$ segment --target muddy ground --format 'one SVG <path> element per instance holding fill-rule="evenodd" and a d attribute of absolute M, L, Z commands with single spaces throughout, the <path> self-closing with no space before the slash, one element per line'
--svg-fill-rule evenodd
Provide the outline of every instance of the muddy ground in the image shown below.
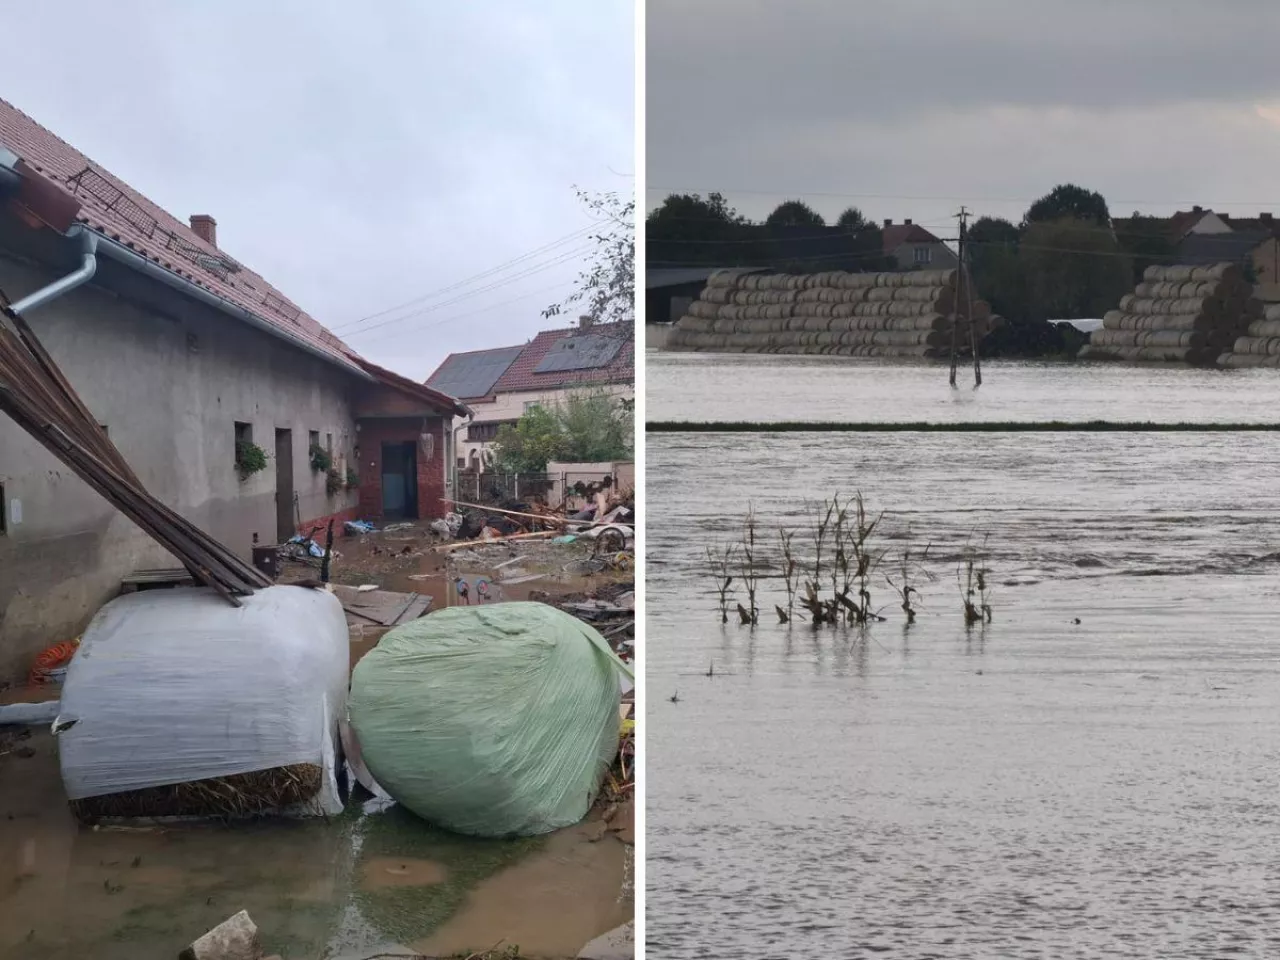
<path fill-rule="evenodd" d="M 462 838 L 431 827 L 395 806 L 371 799 L 349 803 L 345 814 L 327 821 L 260 820 L 247 822 L 81 827 L 71 818 L 62 789 L 54 740 L 46 731 L 18 734 L 0 731 L 0 954 L 22 960 L 95 957 L 110 960 L 174 956 L 195 937 L 241 909 L 249 910 L 269 951 L 288 959 L 369 956 L 395 947 L 437 957 L 518 945 L 520 957 L 573 958 L 588 941 L 633 919 L 633 827 L 630 804 L 609 811 L 601 804 L 583 824 L 543 837 L 498 842 Z M 603 595 L 612 609 L 631 592 L 629 569 L 582 573 L 591 546 L 526 541 L 438 552 L 423 524 L 335 542 L 334 582 L 430 595 L 433 609 L 475 600 L 474 583 L 483 576 L 493 588 L 487 602 L 533 599 L 570 607 Z M 376 641 L 377 631 L 352 630 L 353 662 Z M 56 696 L 56 688 L 5 691 L 0 702 Z M 307 579 L 317 572 L 304 564 L 290 564 L 281 580 Z M 622 620 L 613 613 L 583 615 L 599 628 Z M 454 581 L 460 577 L 471 585 L 472 596 L 460 598 Z"/>

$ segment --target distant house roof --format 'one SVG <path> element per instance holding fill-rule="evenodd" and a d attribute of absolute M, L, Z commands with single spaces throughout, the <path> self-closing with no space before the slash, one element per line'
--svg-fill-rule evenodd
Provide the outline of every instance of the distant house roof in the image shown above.
<path fill-rule="evenodd" d="M 737 267 L 729 268 L 707 267 L 695 267 L 691 268 L 664 268 L 646 269 L 645 285 L 647 290 L 700 282 L 704 282 L 714 273 L 722 269 L 735 271 L 739 273 L 750 273 L 761 272 L 767 268 L 760 267 Z"/>
<path fill-rule="evenodd" d="M 1228 233 L 1208 234 L 1189 233 L 1176 247 L 1177 263 L 1193 265 L 1206 265 L 1221 262 L 1239 263 L 1247 259 L 1257 247 L 1271 236 L 1271 232 L 1260 230 L 1234 230 Z"/>
<path fill-rule="evenodd" d="M 909 243 L 943 243 L 940 239 L 924 228 L 909 221 L 901 224 L 886 223 L 882 228 L 882 240 L 884 253 L 889 254 L 904 244 Z"/>
<path fill-rule="evenodd" d="M 183 223 L 9 103 L 0 98 L 0 145 L 12 150 L 38 174 L 74 196 L 82 204 L 77 220 L 88 228 L 119 243 L 195 285 L 200 286 L 292 336 L 306 341 L 348 369 L 358 355 L 263 278 L 198 236 L 187 223 Z"/>
<path fill-rule="evenodd" d="M 450 395 L 464 399 L 478 399 L 488 396 L 494 385 L 526 347 L 515 346 L 450 354 L 426 381 L 428 386 Z"/>

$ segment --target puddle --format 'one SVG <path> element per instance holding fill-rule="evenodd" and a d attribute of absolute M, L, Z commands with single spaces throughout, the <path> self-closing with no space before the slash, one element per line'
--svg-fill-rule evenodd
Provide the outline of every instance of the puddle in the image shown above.
<path fill-rule="evenodd" d="M 454 915 L 429 936 L 410 944 L 417 952 L 430 956 L 449 956 L 492 948 L 500 930 L 505 945 L 519 945 L 521 957 L 572 957 L 591 939 L 632 919 L 631 903 L 622 901 L 621 887 L 606 887 L 600 883 L 600 876 L 623 876 L 626 847 L 607 837 L 593 841 L 599 832 L 589 823 L 549 836 L 544 847 L 517 864 L 478 883 Z"/>
<path fill-rule="evenodd" d="M 448 874 L 444 866 L 433 861 L 396 857 L 378 857 L 363 863 L 361 873 L 360 888 L 364 890 L 376 890 L 388 887 L 418 887 L 435 885 L 446 882 Z"/>
<path fill-rule="evenodd" d="M 240 910 L 247 910 L 259 927 L 266 949 L 288 959 L 368 956 L 387 944 L 450 943 L 465 951 L 486 948 L 498 940 L 521 946 L 521 956 L 574 956 L 585 943 L 632 917 L 630 837 L 618 816 L 607 826 L 598 819 L 548 836 L 507 841 L 468 839 L 433 828 L 392 804 L 352 802 L 345 814 L 327 821 L 262 820 L 236 824 L 199 823 L 83 828 L 71 818 L 61 786 L 54 739 L 38 730 L 20 743 L 23 751 L 0 755 L 0 956 L 17 960 L 129 960 L 176 955 L 188 942 Z M 353 660 L 377 640 L 373 629 L 367 644 L 353 631 Z"/>

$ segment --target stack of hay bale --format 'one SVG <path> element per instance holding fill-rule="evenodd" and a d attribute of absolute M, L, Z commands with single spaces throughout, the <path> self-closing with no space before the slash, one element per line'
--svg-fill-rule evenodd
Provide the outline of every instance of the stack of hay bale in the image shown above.
<path fill-rule="evenodd" d="M 1218 361 L 1219 365 L 1229 368 L 1280 368 L 1280 304 L 1263 304 L 1253 301 L 1257 306 L 1250 310 L 1250 322 L 1243 335 L 1236 339 L 1228 352 L 1222 354 Z"/>
<path fill-rule="evenodd" d="M 1102 328 L 1094 331 L 1078 355 L 1083 359 L 1172 362 L 1211 366 L 1243 334 L 1262 309 L 1238 266 L 1227 262 L 1209 266 L 1148 266 L 1142 282 L 1120 300 L 1119 309 L 1106 312 Z"/>
<path fill-rule="evenodd" d="M 864 357 L 949 357 L 954 327 L 956 344 L 968 354 L 971 316 L 979 340 L 998 322 L 985 302 L 975 301 L 972 310 L 957 290 L 956 269 L 900 273 L 852 273 L 837 271 L 806 275 L 762 274 L 723 269 L 711 276 L 701 294 L 675 326 L 668 341 L 668 349 L 766 353 L 828 354 Z"/>

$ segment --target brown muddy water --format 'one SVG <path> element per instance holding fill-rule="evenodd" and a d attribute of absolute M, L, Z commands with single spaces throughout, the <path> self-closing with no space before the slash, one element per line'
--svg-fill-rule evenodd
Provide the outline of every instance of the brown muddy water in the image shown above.
<path fill-rule="evenodd" d="M 1280 957 L 1280 747 L 1276 722 L 1280 677 L 1280 437 L 1213 434 L 1067 434 L 724 435 L 649 435 L 647 476 L 665 491 L 647 526 L 649 704 L 646 748 L 647 956 L 653 958 L 900 957 Z M 703 548 L 734 537 L 749 501 L 765 527 L 805 525 L 805 501 L 859 489 L 885 517 L 881 543 L 893 565 L 904 542 L 929 551 L 934 583 L 920 577 L 919 620 L 908 629 L 883 577 L 870 588 L 887 621 L 868 630 L 719 624 Z M 995 616 L 986 627 L 964 628 L 956 570 L 964 544 L 988 535 Z M 784 594 L 773 581 L 763 588 L 766 611 Z"/>
<path fill-rule="evenodd" d="M 1181 422 L 1271 422 L 1280 408 L 1280 378 L 1274 370 L 1226 371 L 1191 369 L 1174 365 L 1138 366 L 1106 363 L 984 360 L 984 386 L 974 391 L 972 368 L 960 367 L 957 390 L 948 389 L 946 364 L 831 357 L 674 353 L 652 350 L 646 352 L 646 417 L 652 421 L 740 421 L 937 422 L 1066 420 L 1071 421 L 1103 420 Z"/>
<path fill-rule="evenodd" d="M 392 947 L 445 956 L 490 948 L 499 940 L 528 957 L 573 957 L 588 941 L 632 919 L 632 850 L 627 811 L 606 825 L 596 812 L 580 825 L 545 837 L 508 841 L 485 841 L 449 835 L 379 800 L 353 801 L 343 816 L 327 821 L 264 820 L 237 824 L 191 823 L 136 828 L 78 828 L 66 808 L 52 736 L 42 732 L 0 747 L 0 958 L 125 960 L 175 956 L 189 941 L 241 909 L 250 911 L 268 950 L 286 959 L 367 956 Z M 512 548 L 495 546 L 456 552 L 453 565 L 430 550 L 389 560 L 385 548 L 373 554 L 374 538 L 342 539 L 334 546 L 355 562 L 335 564 L 335 580 L 430 594 L 434 609 L 460 601 L 450 579 L 420 575 L 450 572 L 499 580 L 511 568 Z M 574 576 L 563 571 L 581 549 L 541 547 L 514 551 L 526 568 L 522 576 L 543 573 L 503 591 L 502 600 L 524 599 L 535 589 L 555 596 L 612 583 L 613 574 Z M 353 659 L 364 648 L 353 631 Z"/>

